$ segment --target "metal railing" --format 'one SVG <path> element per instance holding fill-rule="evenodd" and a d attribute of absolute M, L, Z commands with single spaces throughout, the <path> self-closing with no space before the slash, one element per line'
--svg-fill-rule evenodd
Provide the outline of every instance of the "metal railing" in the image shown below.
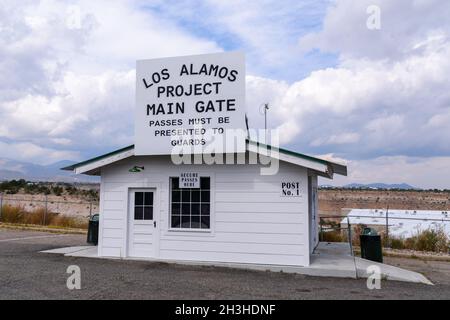
<path fill-rule="evenodd" d="M 383 239 L 383 246 L 386 248 L 391 248 L 391 240 L 395 239 L 396 237 L 389 232 L 395 226 L 392 222 L 397 222 L 403 220 L 407 221 L 428 222 L 437 222 L 450 224 L 450 218 L 428 218 L 422 217 L 418 218 L 410 217 L 396 217 L 389 216 L 389 211 L 387 210 L 385 215 L 377 217 L 375 216 L 353 215 L 349 216 L 341 215 L 332 215 L 320 217 L 319 224 L 319 240 L 324 241 L 327 232 L 338 232 L 341 236 L 341 241 L 337 242 L 348 242 L 353 254 L 353 247 L 355 243 L 359 242 L 359 240 L 353 237 L 359 233 L 355 231 L 356 227 L 360 227 L 360 232 L 363 226 L 375 228 Z M 354 220 L 359 218 L 385 219 L 385 224 L 355 223 Z M 447 234 L 447 237 L 450 241 L 450 234 Z M 424 231 L 428 229 L 424 229 L 419 231 Z M 346 219 L 346 223 L 342 222 Z"/>

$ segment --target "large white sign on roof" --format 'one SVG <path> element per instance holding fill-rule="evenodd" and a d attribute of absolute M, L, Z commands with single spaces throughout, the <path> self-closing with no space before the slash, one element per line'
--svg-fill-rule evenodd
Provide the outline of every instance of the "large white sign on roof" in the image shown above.
<path fill-rule="evenodd" d="M 245 58 L 243 53 L 235 52 L 222 53 L 138 61 L 136 71 L 137 77 L 135 123 L 135 155 L 151 155 L 180 153 L 222 153 L 245 152 Z"/>

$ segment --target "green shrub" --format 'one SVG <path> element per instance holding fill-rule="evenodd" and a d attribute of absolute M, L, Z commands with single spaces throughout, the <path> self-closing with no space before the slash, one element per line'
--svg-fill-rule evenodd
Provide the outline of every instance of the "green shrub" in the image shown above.
<path fill-rule="evenodd" d="M 448 252 L 449 246 L 450 245 L 448 237 L 442 227 L 436 230 L 432 229 L 426 230 L 418 234 L 415 238 L 415 242 L 416 250 L 422 251 L 441 252 Z"/>
<path fill-rule="evenodd" d="M 394 249 L 406 249 L 420 251 L 424 251 L 442 253 L 448 253 L 450 246 L 450 239 L 443 228 L 436 229 L 429 229 L 419 232 L 414 236 L 406 239 L 402 238 L 389 237 L 389 243 L 390 247 Z"/>
<path fill-rule="evenodd" d="M 341 232 L 339 231 L 325 231 L 321 233 L 321 238 L 320 236 L 321 241 L 326 242 L 342 242 L 346 241 Z"/>
<path fill-rule="evenodd" d="M 389 244 L 392 249 L 397 249 L 402 250 L 406 248 L 405 243 L 405 239 L 401 238 L 393 238 L 389 239 Z"/>

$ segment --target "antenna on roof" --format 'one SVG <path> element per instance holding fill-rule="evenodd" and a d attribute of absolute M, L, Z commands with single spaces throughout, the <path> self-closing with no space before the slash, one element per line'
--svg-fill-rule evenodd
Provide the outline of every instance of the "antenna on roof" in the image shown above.
<path fill-rule="evenodd" d="M 247 132 L 247 139 L 250 140 L 249 126 L 248 121 L 248 117 L 246 112 L 245 116 L 245 120 Z"/>
<path fill-rule="evenodd" d="M 263 114 L 264 114 L 265 120 L 265 139 L 264 143 L 266 144 L 268 143 L 267 136 L 267 112 L 269 109 L 269 103 L 265 103 L 260 106 L 260 113 Z"/>

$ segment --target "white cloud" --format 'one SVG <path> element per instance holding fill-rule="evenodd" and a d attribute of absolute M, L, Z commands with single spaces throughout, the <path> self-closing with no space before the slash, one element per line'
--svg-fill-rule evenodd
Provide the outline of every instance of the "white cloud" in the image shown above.
<path fill-rule="evenodd" d="M 10 143 L 5 143 L 0 141 L 0 154 L 4 157 L 16 160 L 23 161 L 32 161 L 30 162 L 46 165 L 60 160 L 67 159 L 80 159 L 80 154 L 77 152 L 67 151 L 63 151 L 50 148 L 45 148 L 28 142 Z"/>
<path fill-rule="evenodd" d="M 446 128 L 450 122 L 450 110 L 445 111 L 447 112 L 440 113 L 433 116 L 428 120 L 427 125 L 428 125 L 430 130 L 439 130 L 446 129 Z"/>
<path fill-rule="evenodd" d="M 450 72 L 450 23 L 444 12 L 450 11 L 450 3 L 446 1 L 361 1 L 337 0 L 330 7 L 325 18 L 322 31 L 309 34 L 301 38 L 300 43 L 302 50 L 307 51 L 317 48 L 325 52 L 339 53 L 339 62 L 336 66 L 312 72 L 308 77 L 290 84 L 279 82 L 265 88 L 265 99 L 274 103 L 270 113 L 271 125 L 281 130 L 284 143 L 288 143 L 292 148 L 316 154 L 331 152 L 337 157 L 350 159 L 348 182 L 410 182 L 414 185 L 448 187 L 450 175 L 445 165 L 449 166 L 450 145 L 447 140 L 450 135 L 450 80 L 448 76 Z M 380 31 L 368 30 L 366 26 L 366 7 L 372 4 L 379 5 L 381 9 L 382 27 Z"/>
<path fill-rule="evenodd" d="M 366 8 L 372 1 L 359 2 L 339 0 L 329 8 L 322 31 L 302 38 L 303 45 L 310 49 L 317 47 L 325 51 L 329 50 L 340 52 L 340 62 L 337 66 L 312 72 L 308 77 L 290 84 L 279 81 L 263 87 L 267 81 L 261 79 L 256 83 L 264 89 L 264 99 L 274 105 L 269 113 L 270 125 L 282 130 L 283 141 L 297 149 L 315 153 L 332 152 L 349 159 L 379 157 L 384 155 L 427 156 L 446 156 L 450 154 L 450 145 L 447 138 L 450 134 L 450 93 L 448 89 L 450 85 L 450 43 L 448 21 L 430 8 L 450 7 L 448 2 L 375 1 L 381 7 L 383 23 L 381 31 L 369 31 L 364 23 L 367 17 Z M 259 90 L 249 85 L 248 94 L 256 97 Z M 315 40 L 305 46 L 304 39 Z M 250 117 L 261 119 L 254 111 Z M 396 18 L 406 18 L 396 23 Z M 378 46 L 385 51 L 377 52 Z"/>
<path fill-rule="evenodd" d="M 256 1 L 234 0 L 225 1 L 209 0 L 199 0 L 193 5 L 191 0 L 180 0 L 169 4 L 165 1 L 158 1 L 158 12 L 167 17 L 178 21 L 189 30 L 195 33 L 205 33 L 221 42 L 228 50 L 238 48 L 246 53 L 248 70 L 253 74 L 280 79 L 297 79 L 306 75 L 312 70 L 321 66 L 330 64 L 327 57 L 320 55 L 303 56 L 299 54 L 298 37 L 318 27 L 328 4 L 330 0 L 288 0 L 280 1 L 272 0 Z"/>
<path fill-rule="evenodd" d="M 174 23 L 161 18 L 151 11 L 142 9 L 138 1 L 93 1 L 77 0 L 66 2 L 51 0 L 42 1 L 4 2 L 0 5 L 0 84 L 0 140 L 17 142 L 22 149 L 28 145 L 30 150 L 63 149 L 60 153 L 51 153 L 51 159 L 73 155 L 70 150 L 80 150 L 85 153 L 93 154 L 132 143 L 135 75 L 134 67 L 136 59 L 222 51 L 215 42 L 190 35 Z M 34 160 L 40 157 L 32 152 L 22 152 L 20 160 Z M 12 146 L 2 145 L 6 156 L 17 156 Z"/>
<path fill-rule="evenodd" d="M 441 45 L 437 50 L 428 48 L 422 52 L 397 62 L 381 61 L 354 60 L 338 67 L 313 72 L 308 78 L 289 84 L 260 79 L 256 82 L 250 79 L 247 93 L 257 98 L 259 91 L 264 91 L 264 101 L 270 102 L 273 106 L 269 113 L 271 127 L 279 127 L 283 132 L 284 141 L 302 150 L 310 150 L 317 153 L 333 152 L 349 158 L 387 155 L 409 155 L 426 154 L 445 155 L 450 154 L 450 145 L 447 138 L 450 134 L 450 124 L 448 116 L 450 109 L 450 92 L 444 88 L 450 87 L 450 80 L 447 76 L 450 72 L 450 42 Z M 256 124 L 260 126 L 262 117 L 254 109 L 250 117 L 261 119 Z M 330 150 L 325 150 L 320 146 L 325 146 Z"/>
<path fill-rule="evenodd" d="M 377 170 L 383 165 L 391 166 L 389 159 L 402 163 L 399 173 L 414 169 L 437 171 L 450 154 L 448 139 L 450 135 L 450 58 L 450 21 L 446 16 L 450 3 L 446 1 L 335 0 L 330 6 L 324 19 L 322 30 L 304 35 L 308 24 L 318 24 L 325 1 L 288 2 L 201 1 L 194 5 L 185 1 L 168 4 L 164 1 L 100 1 L 74 0 L 69 2 L 44 0 L 14 2 L 2 1 L 0 8 L 0 136 L 2 154 L 42 162 L 41 154 L 47 151 L 56 160 L 75 155 L 72 150 L 78 150 L 85 156 L 122 146 L 133 142 L 134 65 L 135 59 L 222 51 L 216 40 L 246 50 L 251 73 L 247 78 L 247 103 L 250 127 L 263 128 L 264 118 L 259 110 L 263 103 L 270 103 L 268 126 L 280 129 L 282 143 L 302 152 L 320 154 L 332 152 L 334 157 L 350 159 L 355 166 L 356 179 L 383 180 L 381 174 L 391 175 L 390 169 L 376 171 L 381 175 L 372 177 L 358 166 L 363 163 Z M 366 8 L 370 3 L 381 7 L 381 31 L 371 31 L 366 28 Z M 319 56 L 314 49 L 339 55 L 338 64 L 327 68 L 314 68 Z M 419 177 L 426 183 L 435 177 L 423 174 Z M 284 74 L 294 82 L 274 80 Z M 18 152 L 27 146 L 31 149 L 29 153 Z"/>
<path fill-rule="evenodd" d="M 129 137 L 132 131 L 132 116 L 133 86 L 135 76 L 133 71 L 124 73 L 107 73 L 96 75 L 90 75 L 80 76 L 68 71 L 57 85 L 58 94 L 48 97 L 41 95 L 28 95 L 12 101 L 3 103 L 2 120 L 0 127 L 1 136 L 11 139 L 27 139 L 46 144 L 56 141 L 64 141 L 67 146 L 70 139 L 72 146 L 86 145 L 86 140 L 92 146 L 104 144 L 113 145 L 124 141 L 124 135 Z"/>
<path fill-rule="evenodd" d="M 314 140 L 311 143 L 312 146 L 318 146 L 334 144 L 334 145 L 345 144 L 349 144 L 358 142 L 361 136 L 357 133 L 351 132 L 343 132 L 345 133 L 334 134 L 327 138 L 325 137 L 321 137 Z"/>
<path fill-rule="evenodd" d="M 420 52 L 424 39 L 436 39 L 436 35 L 447 37 L 450 29 L 450 22 L 447 17 L 450 7 L 450 2 L 443 0 L 418 0 L 414 1 L 408 0 L 360 0 L 356 1 L 350 0 L 336 0 L 329 8 L 325 17 L 322 30 L 302 37 L 300 41 L 301 48 L 305 51 L 315 48 L 328 52 L 337 52 L 343 60 L 354 58 L 358 59 L 363 58 L 374 60 L 388 59 L 393 60 L 401 60 L 415 51 Z M 381 16 L 381 30 L 371 30 L 367 28 L 366 23 L 369 16 L 365 9 L 374 4 L 380 8 Z"/>
<path fill-rule="evenodd" d="M 265 103 L 269 103 L 269 116 L 268 127 L 272 127 L 280 122 L 280 118 L 273 119 L 272 115 L 276 109 L 283 105 L 282 101 L 288 90 L 289 86 L 287 82 L 247 75 L 246 80 L 246 98 L 247 112 L 249 119 L 249 123 L 250 127 L 260 129 L 264 128 L 264 117 L 261 111 Z"/>
<path fill-rule="evenodd" d="M 85 57 L 82 61 L 84 66 L 92 66 L 85 60 L 101 57 L 101 61 L 95 59 L 94 64 L 107 65 L 108 68 L 120 66 L 134 66 L 136 59 L 142 59 L 223 51 L 214 41 L 196 37 L 180 28 L 172 21 L 167 20 L 150 10 L 146 10 L 140 1 L 100 1 L 80 0 L 79 4 L 81 11 L 90 13 L 94 16 L 96 24 L 85 46 Z"/>

